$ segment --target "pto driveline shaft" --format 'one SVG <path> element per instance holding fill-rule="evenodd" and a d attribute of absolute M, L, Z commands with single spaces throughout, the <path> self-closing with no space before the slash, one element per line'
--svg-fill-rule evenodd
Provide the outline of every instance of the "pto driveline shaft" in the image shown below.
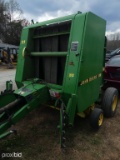
<path fill-rule="evenodd" d="M 22 100 L 23 99 L 16 99 L 16 100 L 8 104 L 0 109 L 0 114 L 4 112 L 9 109 L 10 109 L 19 104 Z"/>

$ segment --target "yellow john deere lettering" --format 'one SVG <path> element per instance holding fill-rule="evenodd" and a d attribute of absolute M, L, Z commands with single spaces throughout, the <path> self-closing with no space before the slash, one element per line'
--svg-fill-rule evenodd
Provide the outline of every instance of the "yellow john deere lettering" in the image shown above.
<path fill-rule="evenodd" d="M 94 76 L 82 81 L 80 85 L 83 85 L 96 79 L 101 77 L 102 76 L 100 72 L 99 74 Z"/>
<path fill-rule="evenodd" d="M 98 78 L 102 76 L 101 74 L 102 73 L 98 74 Z"/>

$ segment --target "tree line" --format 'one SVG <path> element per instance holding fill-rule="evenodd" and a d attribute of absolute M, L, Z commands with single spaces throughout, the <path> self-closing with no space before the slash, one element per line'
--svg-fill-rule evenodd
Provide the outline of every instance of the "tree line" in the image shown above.
<path fill-rule="evenodd" d="M 107 50 L 114 50 L 118 48 L 120 48 L 120 40 L 108 40 L 107 43 Z"/>
<path fill-rule="evenodd" d="M 107 50 L 113 50 L 117 48 L 120 48 L 120 33 L 118 32 L 119 33 L 112 34 L 107 37 Z"/>
<path fill-rule="evenodd" d="M 6 1 L 4 0 L 0 0 L 0 39 L 2 42 L 15 45 L 19 45 L 20 41 L 21 32 L 23 27 L 28 25 L 30 23 L 25 19 L 23 17 L 23 12 L 18 3 L 16 0 L 10 0 Z"/>
<path fill-rule="evenodd" d="M 24 19 L 23 16 L 23 12 L 18 3 L 16 0 L 0 0 L 0 41 L 1 41 L 5 43 L 16 45 L 19 45 L 20 41 L 21 32 L 23 27 L 29 25 L 29 24 L 28 20 Z M 107 50 L 113 50 L 119 47 L 120 47 L 120 33 L 116 33 L 109 36 L 109 38 L 107 38 Z"/>

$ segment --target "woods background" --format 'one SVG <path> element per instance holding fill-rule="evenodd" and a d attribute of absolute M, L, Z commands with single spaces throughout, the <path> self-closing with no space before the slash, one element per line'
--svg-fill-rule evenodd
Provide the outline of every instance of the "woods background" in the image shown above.
<path fill-rule="evenodd" d="M 18 3 L 16 0 L 0 0 L 0 40 L 1 42 L 15 45 L 19 45 L 20 41 L 21 32 L 23 27 L 28 25 L 30 24 L 27 19 L 24 19 L 23 16 L 23 12 Z M 114 33 L 116 34 L 108 35 L 107 38 L 107 50 L 113 50 L 119 47 L 120 47 L 120 33 Z"/>

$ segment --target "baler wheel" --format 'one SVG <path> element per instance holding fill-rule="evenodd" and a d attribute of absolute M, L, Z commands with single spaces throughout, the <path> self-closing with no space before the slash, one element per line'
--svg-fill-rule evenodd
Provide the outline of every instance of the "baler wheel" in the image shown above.
<path fill-rule="evenodd" d="M 117 89 L 110 87 L 108 88 L 107 88 L 104 94 L 102 102 L 102 108 L 104 112 L 104 115 L 107 117 L 113 117 L 115 115 L 117 107 L 118 101 L 118 93 Z"/>
<path fill-rule="evenodd" d="M 90 116 L 90 125 L 93 127 L 91 128 L 98 129 L 102 126 L 104 117 L 103 112 L 103 110 L 98 108 L 95 108 L 92 112 Z"/>

